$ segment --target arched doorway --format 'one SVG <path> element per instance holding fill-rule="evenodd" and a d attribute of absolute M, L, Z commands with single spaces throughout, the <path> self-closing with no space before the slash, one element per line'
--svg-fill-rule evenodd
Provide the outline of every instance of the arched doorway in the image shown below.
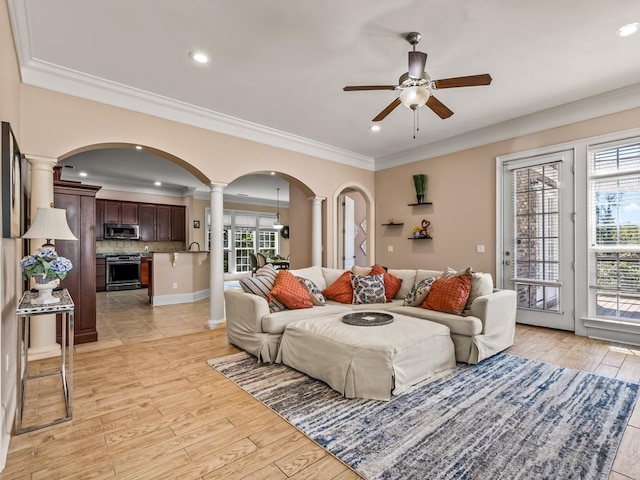
<path fill-rule="evenodd" d="M 354 265 L 366 266 L 374 264 L 375 254 L 375 228 L 372 196 L 364 187 L 355 183 L 348 183 L 341 186 L 334 197 L 336 225 L 335 250 L 336 254 L 335 265 L 339 268 L 349 269 Z"/>

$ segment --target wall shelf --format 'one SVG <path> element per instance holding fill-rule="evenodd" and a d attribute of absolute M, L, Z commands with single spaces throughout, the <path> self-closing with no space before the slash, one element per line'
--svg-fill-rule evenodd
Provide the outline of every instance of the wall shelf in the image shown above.
<path fill-rule="evenodd" d="M 434 203 L 430 202 L 424 202 L 422 203 L 416 203 L 408 204 L 408 206 L 418 206 L 427 205 L 431 205 Z"/>
<path fill-rule="evenodd" d="M 408 237 L 409 240 L 430 240 L 434 238 L 430 236 L 429 236 L 427 237 Z"/>
<path fill-rule="evenodd" d="M 380 225 L 385 226 L 400 226 L 404 225 L 404 222 L 398 222 L 400 223 L 393 222 L 395 223 L 384 223 Z"/>

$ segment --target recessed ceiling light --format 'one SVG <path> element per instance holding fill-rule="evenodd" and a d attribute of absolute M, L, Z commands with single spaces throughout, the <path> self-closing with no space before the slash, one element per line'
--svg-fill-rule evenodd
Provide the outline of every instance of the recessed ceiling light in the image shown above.
<path fill-rule="evenodd" d="M 373 125 L 368 128 L 373 132 L 377 132 L 380 131 L 381 127 L 378 125 Z"/>
<path fill-rule="evenodd" d="M 135 148 L 137 150 L 142 150 L 143 147 L 139 145 L 136 145 Z"/>
<path fill-rule="evenodd" d="M 83 172 L 79 172 L 79 176 L 83 177 L 87 177 L 88 176 L 87 172 L 81 171 Z"/>
<path fill-rule="evenodd" d="M 208 55 L 202 52 L 201 52 L 194 51 L 189 53 L 189 57 L 196 62 L 201 64 L 205 64 L 209 62 L 209 58 Z"/>
<path fill-rule="evenodd" d="M 270 172 L 270 175 L 275 175 L 275 172 L 271 171 L 273 172 Z"/>
<path fill-rule="evenodd" d="M 159 181 L 155 181 L 154 184 L 156 186 L 161 186 L 162 184 L 163 183 Z"/>
<path fill-rule="evenodd" d="M 637 33 L 640 28 L 640 22 L 634 22 L 628 24 L 621 27 L 616 31 L 617 35 L 621 37 L 625 37 L 630 36 L 636 33 Z"/>

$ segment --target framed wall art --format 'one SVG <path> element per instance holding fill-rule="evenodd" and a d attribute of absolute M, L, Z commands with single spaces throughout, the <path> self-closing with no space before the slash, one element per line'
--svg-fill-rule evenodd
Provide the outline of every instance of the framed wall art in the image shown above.
<path fill-rule="evenodd" d="M 24 224 L 23 220 L 24 200 L 24 192 L 22 176 L 22 156 L 10 125 L 8 122 L 2 122 L 1 129 L 1 159 L 2 181 L 2 226 L 4 238 L 19 238 L 23 233 Z"/>

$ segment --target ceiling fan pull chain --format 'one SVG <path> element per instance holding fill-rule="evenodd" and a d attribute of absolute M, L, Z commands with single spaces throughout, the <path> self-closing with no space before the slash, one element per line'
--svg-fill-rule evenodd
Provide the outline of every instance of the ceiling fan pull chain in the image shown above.
<path fill-rule="evenodd" d="M 417 138 L 416 137 L 416 125 L 417 113 L 417 109 L 412 107 L 414 115 L 413 116 L 413 131 L 414 129 L 413 135 L 413 139 Z"/>

